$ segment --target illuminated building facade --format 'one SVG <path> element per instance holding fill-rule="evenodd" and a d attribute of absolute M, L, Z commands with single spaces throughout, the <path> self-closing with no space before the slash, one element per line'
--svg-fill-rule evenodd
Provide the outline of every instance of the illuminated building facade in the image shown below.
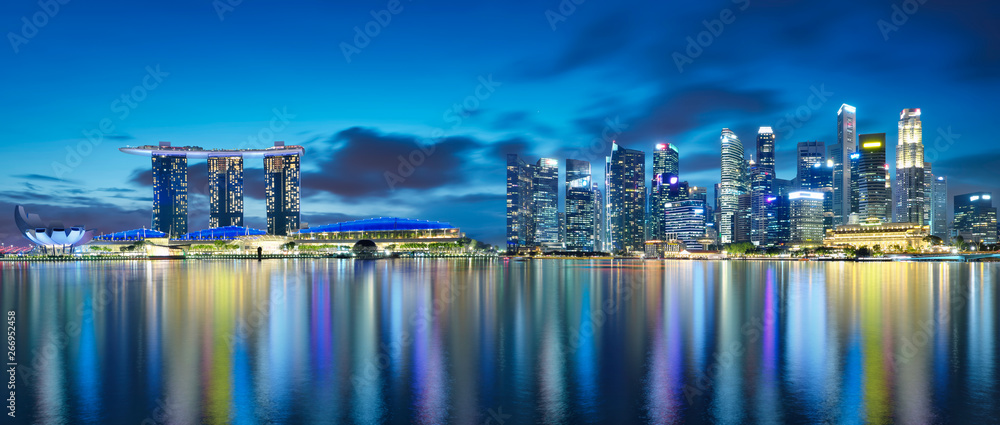
<path fill-rule="evenodd" d="M 298 230 L 300 226 L 300 154 L 290 155 L 272 155 L 264 157 L 265 179 L 265 196 L 267 207 L 267 230 L 269 235 L 288 235 Z"/>
<path fill-rule="evenodd" d="M 929 228 L 915 223 L 884 223 L 873 222 L 841 226 L 827 231 L 824 246 L 842 248 L 848 247 L 859 248 L 865 247 L 872 249 L 877 245 L 883 250 L 906 250 L 910 249 L 923 250 L 930 245 L 924 238 L 929 235 Z"/>
<path fill-rule="evenodd" d="M 788 194 L 790 231 L 789 239 L 792 244 L 803 246 L 814 246 L 822 244 L 824 236 L 823 207 L 824 196 L 823 192 L 797 191 Z"/>
<path fill-rule="evenodd" d="M 626 252 L 642 253 L 645 249 L 645 208 L 646 204 L 645 175 L 645 152 L 625 148 L 615 143 L 612 148 L 612 153 L 607 162 L 608 180 L 607 188 L 609 201 L 606 211 L 608 218 L 610 237 L 610 250 L 617 253 Z"/>
<path fill-rule="evenodd" d="M 795 182 L 796 188 L 809 190 L 803 183 L 807 176 L 811 171 L 811 169 L 816 163 L 826 163 L 826 146 L 824 142 L 816 141 L 810 142 L 799 142 L 797 145 L 797 159 L 796 163 L 797 171 Z"/>
<path fill-rule="evenodd" d="M 948 219 L 947 192 L 948 188 L 947 177 L 943 176 L 936 176 L 932 183 L 932 189 L 931 220 L 930 227 L 931 235 L 938 237 L 945 242 L 949 241 Z"/>
<path fill-rule="evenodd" d="M 565 217 L 566 236 L 565 241 L 566 249 L 572 251 L 595 251 L 595 206 L 599 204 L 595 202 L 596 194 L 592 187 L 592 181 L 591 166 L 589 162 L 571 159 L 566 159 Z"/>
<path fill-rule="evenodd" d="M 955 233 L 963 238 L 966 243 L 996 244 L 998 239 L 997 232 L 997 208 L 992 206 L 992 192 L 978 192 L 954 196 L 954 208 L 955 214 L 954 227 Z"/>
<path fill-rule="evenodd" d="M 837 144 L 830 146 L 828 158 L 834 162 L 834 186 L 833 205 L 834 221 L 835 225 L 847 224 L 851 211 L 851 201 L 853 197 L 850 189 L 852 180 L 850 164 L 850 156 L 855 152 L 857 144 L 856 135 L 856 108 L 850 105 L 843 104 L 838 111 L 838 122 L 837 127 L 838 135 Z"/>
<path fill-rule="evenodd" d="M 896 166 L 895 185 L 892 193 L 894 201 L 893 221 L 923 224 L 924 192 L 925 183 L 924 172 L 924 155 L 922 139 L 921 109 L 905 109 L 901 112 L 898 127 L 898 142 L 896 150 Z"/>
<path fill-rule="evenodd" d="M 721 243 L 726 244 L 734 242 L 735 217 L 738 206 L 739 196 L 744 194 L 748 191 L 747 182 L 747 163 L 744 156 L 744 148 L 738 137 L 730 129 L 724 128 L 720 136 L 721 146 L 721 182 L 717 191 L 719 199 L 719 217 L 718 224 Z"/>
<path fill-rule="evenodd" d="M 787 244 L 790 240 L 791 236 L 791 227 L 789 203 L 787 194 L 779 194 L 779 195 L 768 197 L 767 202 L 769 203 L 768 212 L 768 230 L 765 243 L 769 246 L 779 246 Z"/>
<path fill-rule="evenodd" d="M 665 237 L 664 222 L 664 211 L 666 203 L 671 200 L 670 193 L 672 185 L 676 190 L 678 186 L 679 158 L 679 152 L 676 146 L 671 144 L 656 144 L 653 156 L 653 175 L 650 186 L 649 239 L 661 240 Z"/>
<path fill-rule="evenodd" d="M 506 230 L 507 254 L 515 254 L 531 246 L 533 238 L 532 225 L 532 188 L 533 178 L 532 167 L 519 158 L 517 154 L 508 154 L 506 170 Z"/>
<path fill-rule="evenodd" d="M 890 221 L 890 207 L 891 203 L 890 186 L 887 180 L 886 147 L 886 137 L 884 132 L 875 134 L 863 134 L 859 136 L 859 148 L 858 173 L 855 179 L 858 186 L 859 217 L 861 221 L 868 221 L 874 219 L 884 222 Z"/>
<path fill-rule="evenodd" d="M 683 242 L 688 250 L 703 250 L 707 248 L 698 241 L 705 236 L 707 210 L 703 200 L 685 200 L 674 202 L 668 202 L 665 206 L 665 235 L 674 235 L 674 238 Z M 660 240 L 668 240 L 666 236 Z"/>
<path fill-rule="evenodd" d="M 243 185 L 244 179 L 243 160 L 242 156 L 209 156 L 208 161 L 210 210 L 209 228 L 215 228 L 233 226 L 239 227 L 243 226 L 244 212 L 244 194 Z"/>
<path fill-rule="evenodd" d="M 163 153 L 152 156 L 153 196 L 152 219 L 152 229 L 165 233 L 171 237 L 178 237 L 188 232 L 188 201 L 187 156 L 180 154 Z"/>
<path fill-rule="evenodd" d="M 758 132 L 757 139 L 757 160 L 751 174 L 751 214 L 750 241 L 757 245 L 765 243 L 767 228 L 767 208 L 769 204 L 765 201 L 773 194 L 773 184 L 775 177 L 775 135 L 771 127 L 761 127 Z"/>
<path fill-rule="evenodd" d="M 559 243 L 558 198 L 559 193 L 558 180 L 558 161 L 554 159 L 540 158 L 533 168 L 533 198 L 534 237 L 533 242 L 538 245 Z"/>

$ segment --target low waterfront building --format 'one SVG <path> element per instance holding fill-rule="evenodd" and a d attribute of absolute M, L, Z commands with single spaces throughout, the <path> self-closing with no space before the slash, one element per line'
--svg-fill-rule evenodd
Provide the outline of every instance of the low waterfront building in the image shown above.
<path fill-rule="evenodd" d="M 881 223 L 876 220 L 860 224 L 838 226 L 834 229 L 827 231 L 824 245 L 828 247 L 839 248 L 851 247 L 856 248 L 867 247 L 871 249 L 877 245 L 884 250 L 907 250 L 911 249 L 924 250 L 931 244 L 924 240 L 930 233 L 929 226 L 912 223 Z"/>
<path fill-rule="evenodd" d="M 292 235 L 297 243 L 316 243 L 330 245 L 354 244 L 364 240 L 373 241 L 381 247 L 391 245 L 415 243 L 455 243 L 466 236 L 460 229 L 448 223 L 400 218 L 390 217 L 375 218 L 345 222 L 302 229 Z"/>

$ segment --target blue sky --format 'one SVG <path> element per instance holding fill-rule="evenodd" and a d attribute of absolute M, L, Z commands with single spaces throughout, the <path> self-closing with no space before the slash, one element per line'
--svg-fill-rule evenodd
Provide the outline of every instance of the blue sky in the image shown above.
<path fill-rule="evenodd" d="M 757 127 L 773 126 L 777 132 L 779 178 L 793 178 L 794 144 L 805 140 L 835 141 L 836 111 L 842 102 L 857 106 L 859 133 L 886 133 L 892 146 L 901 109 L 922 108 L 925 146 L 936 173 L 951 178 L 950 194 L 1000 189 L 994 169 L 1000 162 L 1000 140 L 990 131 L 1000 79 L 1000 30 L 991 19 L 1000 15 L 1000 4 L 971 1 L 936 2 L 751 0 L 659 3 L 603 0 L 446 2 L 417 0 L 344 2 L 239 0 L 150 2 L 16 0 L 0 4 L 0 27 L 8 36 L 0 54 L 4 97 L 0 165 L 0 210 L 23 204 L 46 219 L 114 231 L 150 225 L 149 159 L 121 154 L 117 147 L 160 142 L 219 149 L 278 140 L 307 147 L 303 165 L 303 222 L 318 225 L 347 219 L 391 215 L 451 222 L 478 239 L 501 244 L 504 230 L 504 154 L 518 152 L 532 161 L 542 156 L 591 160 L 600 179 L 607 133 L 627 147 L 650 151 L 656 142 L 672 142 L 680 146 L 682 179 L 708 187 L 719 180 L 718 135 L 722 127 L 734 128 L 751 152 Z M 204 163 L 191 163 L 191 231 L 208 227 Z M 247 178 L 246 222 L 265 228 L 260 170 L 250 169 Z M 24 245 L 9 219 L 0 221 L 0 241 Z M 358 40 L 355 27 L 377 35 Z M 390 185 L 386 172 L 406 177 Z"/>

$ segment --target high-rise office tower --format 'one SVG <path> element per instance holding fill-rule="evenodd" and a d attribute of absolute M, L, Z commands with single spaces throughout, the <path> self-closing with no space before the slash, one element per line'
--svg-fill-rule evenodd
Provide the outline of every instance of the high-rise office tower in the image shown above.
<path fill-rule="evenodd" d="M 178 237 L 188 232 L 188 201 L 187 156 L 182 153 L 175 154 L 165 153 L 152 153 L 153 194 L 152 229 L 165 233 L 172 238 Z M 160 148 L 170 148 L 169 142 L 160 142 Z"/>
<path fill-rule="evenodd" d="M 665 207 L 665 224 L 666 234 L 676 235 L 676 239 L 682 241 L 688 250 L 702 250 L 706 248 L 697 241 L 705 236 L 706 214 L 706 210 L 704 201 L 699 199 L 697 200 L 692 199 L 673 202 L 668 202 Z"/>
<path fill-rule="evenodd" d="M 534 241 L 536 245 L 551 244 L 557 244 L 559 240 L 558 201 L 559 190 L 558 183 L 558 161 L 554 159 L 540 158 L 534 166 L 533 181 L 533 207 L 534 229 Z"/>
<path fill-rule="evenodd" d="M 595 221 L 595 193 L 592 183 L 591 164 L 586 161 L 566 159 L 565 214 L 566 249 L 572 251 L 595 251 L 595 231 L 594 227 Z"/>
<path fill-rule="evenodd" d="M 858 174 L 855 179 L 858 187 L 859 213 L 859 218 L 861 222 L 876 220 L 883 222 L 889 221 L 891 200 L 886 179 L 886 136 L 884 132 L 875 134 L 863 134 L 859 136 L 859 147 Z"/>
<path fill-rule="evenodd" d="M 932 192 L 934 179 L 934 175 L 932 171 L 932 163 L 924 161 L 924 185 L 923 189 L 924 193 L 924 199 L 922 223 L 926 225 L 931 225 L 931 212 L 933 200 L 932 197 Z"/>
<path fill-rule="evenodd" d="M 512 255 L 531 247 L 533 243 L 533 210 L 532 206 L 533 198 L 533 167 L 521 159 L 515 154 L 508 154 L 506 170 L 506 225 L 507 253 Z"/>
<path fill-rule="evenodd" d="M 835 225 L 847 224 L 851 211 L 851 200 L 854 195 L 851 192 L 850 155 L 855 152 L 857 144 L 856 139 L 856 109 L 852 106 L 843 104 L 838 111 L 838 144 L 830 146 L 828 158 L 834 160 L 834 197 L 833 204 Z"/>
<path fill-rule="evenodd" d="M 750 240 L 755 244 L 759 245 L 766 242 L 767 222 L 767 209 L 769 205 L 766 201 L 773 193 L 773 184 L 775 177 L 775 135 L 771 127 L 761 127 L 758 132 L 757 139 L 757 160 L 751 174 L 751 217 Z"/>
<path fill-rule="evenodd" d="M 997 208 L 992 206 L 992 192 L 977 192 L 954 196 L 954 209 L 955 213 L 954 226 L 955 233 L 969 243 L 996 244 L 998 239 L 997 234 Z"/>
<path fill-rule="evenodd" d="M 795 244 L 802 245 L 821 245 L 825 235 L 823 219 L 823 206 L 824 194 L 819 192 L 805 191 L 797 191 L 789 194 L 790 241 Z"/>
<path fill-rule="evenodd" d="M 737 136 L 730 129 L 724 128 L 720 137 L 722 147 L 721 152 L 721 182 L 719 186 L 719 231 L 721 243 L 726 244 L 735 242 L 734 233 L 735 214 L 738 208 L 739 196 L 745 194 L 748 188 L 745 180 L 747 173 L 743 145 Z"/>
<path fill-rule="evenodd" d="M 614 142 L 612 152 L 607 162 L 608 166 L 608 183 L 607 188 L 609 203 L 606 211 L 608 218 L 611 241 L 610 247 L 613 252 L 644 252 L 645 246 L 645 155 L 642 151 L 627 149 Z"/>
<path fill-rule="evenodd" d="M 856 151 L 850 155 L 851 173 L 851 210 L 851 220 L 857 220 L 858 214 L 860 210 L 859 197 L 859 181 L 858 177 L 861 156 L 857 148 Z M 852 221 L 850 222 L 853 224 L 856 222 Z"/>
<path fill-rule="evenodd" d="M 770 246 L 778 246 L 788 244 L 791 238 L 790 229 L 790 214 L 788 197 L 788 193 L 782 193 L 768 198 L 769 205 L 768 212 L 769 216 L 768 223 L 768 228 L 766 244 Z M 789 182 L 789 186 L 793 186 L 790 181 L 784 180 Z"/>
<path fill-rule="evenodd" d="M 243 185 L 244 181 L 243 156 L 209 156 L 207 162 L 209 177 L 210 218 L 209 228 L 214 228 L 230 226 L 243 226 L 244 210 L 244 198 Z"/>
<path fill-rule="evenodd" d="M 810 172 L 810 168 L 817 163 L 822 163 L 826 161 L 826 146 L 824 142 L 816 141 L 811 142 L 799 142 L 797 145 L 797 173 L 794 182 L 797 188 L 805 188 L 802 183 L 806 175 Z"/>
<path fill-rule="evenodd" d="M 931 196 L 932 200 L 931 211 L 931 235 L 941 238 L 945 243 L 949 242 L 949 234 L 947 222 L 947 178 L 944 176 L 936 176 L 932 184 L 932 192 Z"/>
<path fill-rule="evenodd" d="M 275 235 L 289 235 L 300 228 L 300 187 L 301 159 L 299 154 L 282 154 L 280 155 L 265 155 L 264 159 L 265 177 L 265 195 L 267 207 L 267 214 L 268 234 Z M 276 142 L 274 147 L 284 149 L 284 142 Z"/>
<path fill-rule="evenodd" d="M 678 179 L 679 163 L 679 153 L 677 147 L 671 144 L 656 144 L 653 156 L 653 175 L 650 187 L 650 202 L 648 222 L 649 239 L 658 240 L 664 240 L 664 211 L 665 205 L 669 200 L 669 193 L 671 182 L 676 183 Z"/>
<path fill-rule="evenodd" d="M 813 164 L 809 169 L 804 171 L 802 180 L 800 181 L 799 190 L 803 190 L 815 192 L 820 192 L 824 194 L 824 229 L 830 229 L 834 228 L 834 215 L 833 211 L 834 191 L 834 164 L 833 160 L 827 160 L 824 162 L 818 162 Z M 793 190 L 787 190 L 782 192 L 775 192 L 780 196 L 786 196 Z"/>
<path fill-rule="evenodd" d="M 592 178 L 592 189 L 594 201 L 594 223 L 593 225 L 594 233 L 593 237 L 595 242 L 594 247 L 595 251 L 604 251 L 604 201 L 603 194 L 597 181 Z"/>
<path fill-rule="evenodd" d="M 751 242 L 752 210 L 752 204 L 753 196 L 749 193 L 745 193 L 737 197 L 737 209 L 734 216 L 733 242 Z"/>
<path fill-rule="evenodd" d="M 920 109 L 905 109 L 901 112 L 898 127 L 899 136 L 896 151 L 896 168 L 895 183 L 893 191 L 894 202 L 893 221 L 923 224 L 924 190 L 924 154 L 923 150 L 921 116 Z"/>

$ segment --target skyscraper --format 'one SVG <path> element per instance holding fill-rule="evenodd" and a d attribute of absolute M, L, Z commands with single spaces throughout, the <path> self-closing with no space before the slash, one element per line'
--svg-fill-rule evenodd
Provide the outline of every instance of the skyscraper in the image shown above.
<path fill-rule="evenodd" d="M 671 183 L 677 184 L 679 165 L 679 153 L 677 147 L 671 144 L 656 144 L 653 156 L 653 175 L 650 186 L 649 233 L 649 239 L 661 240 L 665 237 L 664 222 L 664 210 L 666 203 L 670 201 L 669 192 Z"/>
<path fill-rule="evenodd" d="M 749 193 L 745 193 L 737 197 L 737 208 L 734 215 L 733 236 L 733 242 L 751 242 L 752 210 L 752 204 L 753 196 Z"/>
<path fill-rule="evenodd" d="M 770 246 L 777 246 L 784 245 L 790 242 L 791 237 L 790 230 L 790 212 L 789 207 L 788 194 L 776 194 L 778 195 L 769 197 L 767 201 L 770 205 L 768 209 L 769 218 L 768 221 L 768 230 L 766 244 Z"/>
<path fill-rule="evenodd" d="M 607 189 L 609 200 L 607 212 L 611 236 L 611 247 L 614 252 L 645 252 L 645 155 L 642 151 L 627 149 L 615 143 L 612 149 L 612 153 L 607 163 L 609 168 Z"/>
<path fill-rule="evenodd" d="M 859 218 L 861 222 L 876 220 L 887 222 L 890 218 L 890 198 L 888 182 L 886 180 L 886 137 L 884 132 L 875 134 L 863 134 L 859 136 L 860 150 L 859 148 L 858 174 L 855 178 L 858 188 Z"/>
<path fill-rule="evenodd" d="M 566 237 L 565 241 L 566 249 L 572 251 L 595 251 L 595 246 L 595 198 L 595 192 L 592 187 L 592 182 L 591 166 L 589 162 L 571 159 L 566 159 L 565 214 Z"/>
<path fill-rule="evenodd" d="M 932 192 L 934 180 L 934 175 L 932 171 L 932 163 L 924 161 L 924 183 L 923 187 L 924 193 L 924 200 L 922 222 L 926 225 L 930 226 L 932 217 L 931 212 L 933 200 L 932 197 L 933 196 Z"/>
<path fill-rule="evenodd" d="M 895 185 L 893 191 L 894 203 L 893 222 L 907 222 L 917 224 L 923 224 L 924 193 L 924 154 L 923 150 L 921 116 L 920 109 L 905 109 L 901 112 L 898 127 L 899 136 L 896 151 L 896 172 Z"/>
<path fill-rule="evenodd" d="M 517 154 L 508 154 L 506 170 L 506 217 L 507 225 L 506 229 L 507 253 L 513 255 L 528 248 L 532 245 L 533 227 L 529 224 L 533 221 L 532 212 L 532 190 L 533 176 L 532 167 L 519 158 Z"/>
<path fill-rule="evenodd" d="M 244 181 L 243 156 L 209 156 L 207 161 L 209 185 L 210 211 L 209 227 L 214 228 L 230 226 L 243 226 L 244 210 L 244 198 L 243 185 Z"/>
<path fill-rule="evenodd" d="M 945 242 L 949 241 L 949 234 L 947 220 L 948 215 L 947 210 L 947 178 L 944 176 L 936 176 L 932 184 L 931 227 L 931 235 L 941 238 Z"/>
<path fill-rule="evenodd" d="M 592 178 L 592 187 L 594 202 L 594 222 L 593 226 L 594 232 L 593 236 L 595 241 L 594 248 L 595 251 L 604 251 L 604 207 L 605 201 L 601 190 L 597 181 Z"/>
<path fill-rule="evenodd" d="M 992 192 L 977 192 L 954 196 L 954 207 L 955 215 L 954 226 L 955 232 L 968 243 L 996 244 L 998 240 L 997 235 L 997 208 L 992 206 Z"/>
<path fill-rule="evenodd" d="M 824 229 L 830 229 L 834 228 L 834 215 L 833 211 L 834 191 L 834 163 L 831 159 L 824 162 L 818 162 L 813 164 L 808 170 L 804 171 L 804 176 L 800 182 L 799 189 L 814 192 L 820 192 L 824 194 Z M 792 190 L 776 191 L 776 195 L 786 197 Z M 786 201 L 783 206 L 788 206 Z"/>
<path fill-rule="evenodd" d="M 830 147 L 830 151 L 828 157 L 834 161 L 834 197 L 833 204 L 835 225 L 847 224 L 851 211 L 851 200 L 853 195 L 850 190 L 851 186 L 850 155 L 855 152 L 857 146 L 856 137 L 856 109 L 852 106 L 843 104 L 838 111 L 838 143 Z"/>
<path fill-rule="evenodd" d="M 771 127 L 761 127 L 758 132 L 757 139 L 757 161 L 753 170 L 750 174 L 752 179 L 751 188 L 752 197 L 751 202 L 751 214 L 750 241 L 758 245 L 766 242 L 767 222 L 767 198 L 773 194 L 773 182 L 775 178 L 775 135 Z"/>
<path fill-rule="evenodd" d="M 188 196 L 187 156 L 182 153 L 175 154 L 169 153 L 152 153 L 153 194 L 152 229 L 165 233 L 172 238 L 176 238 L 188 232 Z M 160 148 L 170 148 L 169 142 L 160 142 Z"/>
<path fill-rule="evenodd" d="M 554 159 L 540 158 L 534 167 L 533 180 L 533 195 L 534 243 L 538 245 L 549 244 L 557 244 L 559 240 L 558 201 L 559 190 L 558 185 L 558 161 Z"/>
<path fill-rule="evenodd" d="M 288 235 L 300 228 L 300 173 L 301 163 L 299 154 L 282 154 L 269 156 L 265 154 L 264 160 L 265 176 L 265 195 L 267 207 L 267 214 L 268 234 L 275 235 Z M 274 147 L 284 149 L 284 142 L 276 142 Z"/>
<path fill-rule="evenodd" d="M 788 194 L 790 225 L 790 242 L 799 245 L 821 245 L 825 234 L 823 220 L 823 204 L 824 196 L 821 192 L 798 191 Z"/>
<path fill-rule="evenodd" d="M 729 128 L 723 128 L 720 138 L 722 147 L 721 152 L 721 182 L 718 189 L 719 205 L 719 231 L 721 243 L 726 244 L 735 242 L 734 233 L 735 214 L 738 207 L 739 196 L 747 192 L 746 175 L 746 164 L 743 145 L 737 136 Z"/>
<path fill-rule="evenodd" d="M 817 163 L 822 163 L 826 162 L 826 146 L 824 142 L 815 141 L 811 142 L 799 142 L 797 145 L 797 172 L 794 183 L 799 188 L 804 188 L 803 181 L 813 165 Z"/>

